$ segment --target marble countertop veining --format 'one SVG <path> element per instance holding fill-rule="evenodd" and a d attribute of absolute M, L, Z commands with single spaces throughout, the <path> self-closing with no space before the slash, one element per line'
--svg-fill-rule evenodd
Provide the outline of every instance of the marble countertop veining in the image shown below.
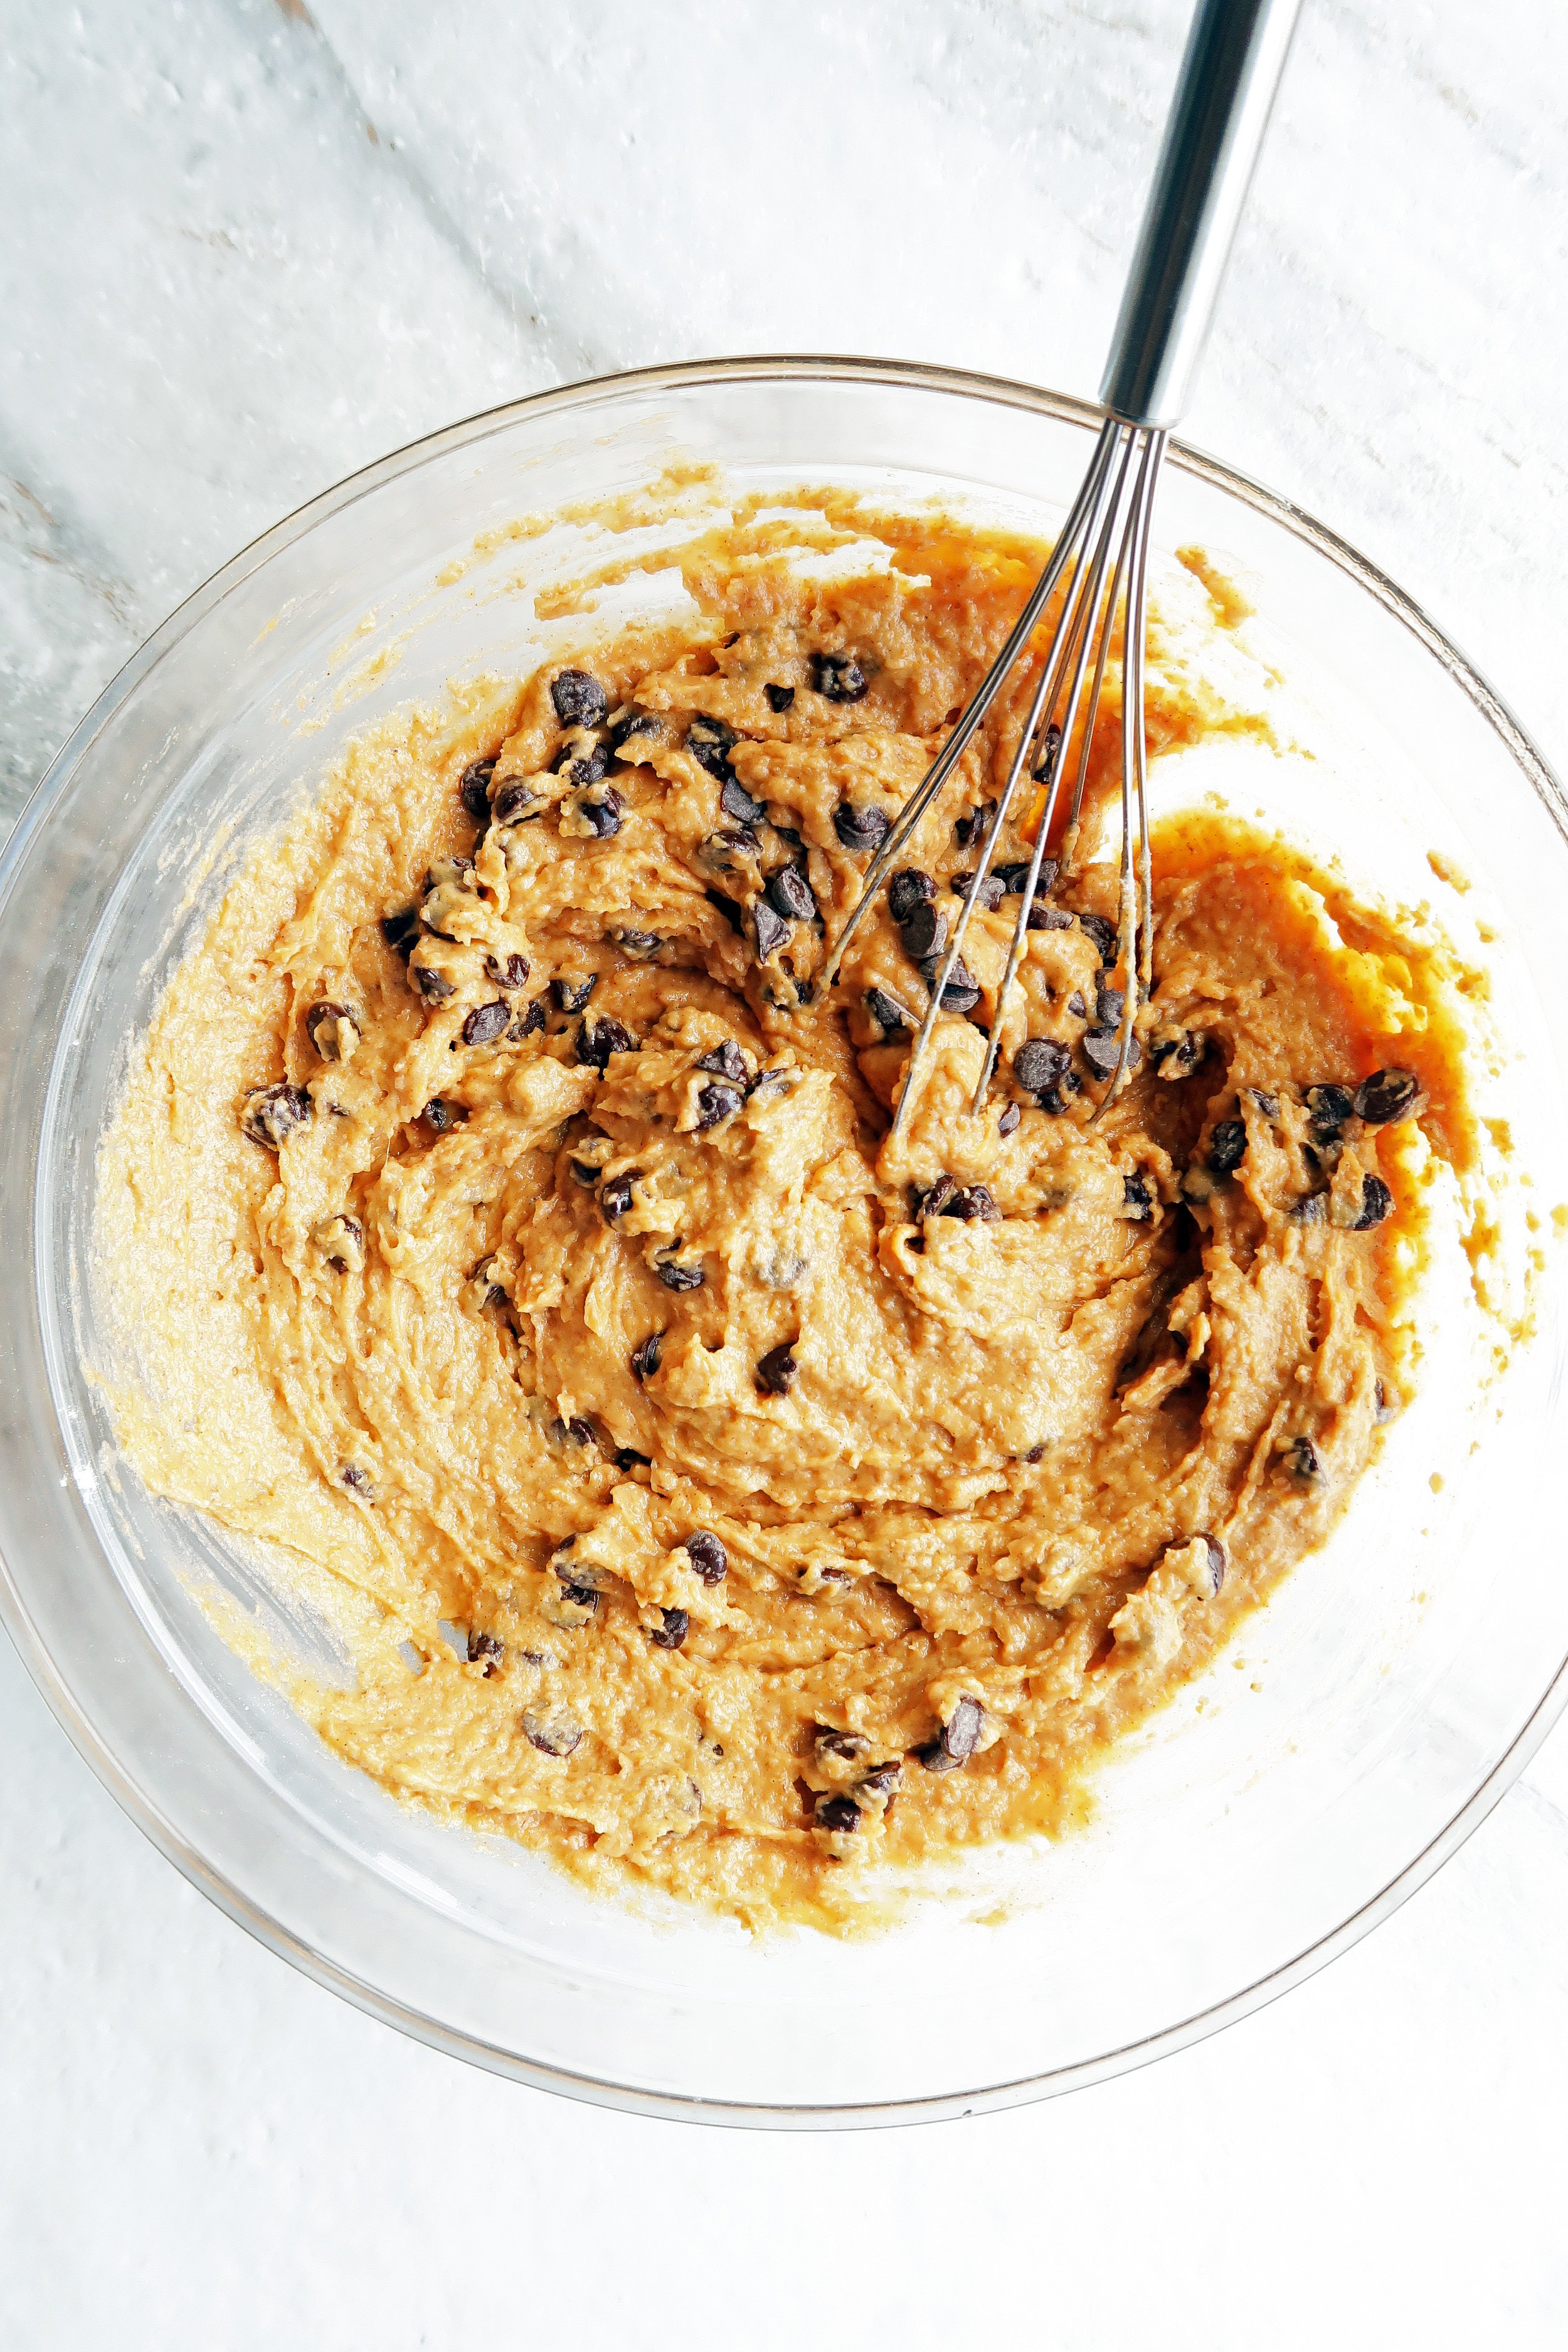
<path fill-rule="evenodd" d="M 724 2137 L 545 2101 L 416 2048 L 308 1984 L 222 1919 L 148 1848 L 68 1748 L 7 1645 L 0 1643 L 0 2342 L 23 2347 L 353 2352 L 532 2340 L 658 2347 L 737 2336 L 762 2352 L 826 2333 L 873 2346 L 1040 2335 L 1068 2347 L 1561 2345 L 1568 2329 L 1561 2184 L 1568 2173 L 1568 1730 L 1560 1729 L 1477 1837 L 1391 1924 L 1289 2000 L 1179 2058 L 1079 2097 L 979 2124 L 871 2138 Z M 1184 0 L 527 0 L 432 10 L 409 0 L 0 0 L 0 824 L 11 818 L 77 718 L 140 639 L 237 546 L 349 470 L 451 419 L 561 380 L 659 360 L 746 350 L 851 350 L 965 364 L 1092 394 L 1187 14 Z M 1187 436 L 1314 509 L 1418 595 L 1568 769 L 1568 666 L 1563 662 L 1568 16 L 1534 0 L 1309 0 Z"/>

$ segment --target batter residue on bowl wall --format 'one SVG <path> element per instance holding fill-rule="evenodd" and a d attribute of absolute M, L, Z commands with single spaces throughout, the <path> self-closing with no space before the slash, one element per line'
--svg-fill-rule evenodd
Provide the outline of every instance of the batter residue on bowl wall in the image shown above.
<path fill-rule="evenodd" d="M 898 1149 L 886 1130 L 932 966 L 1029 690 L 1024 676 L 958 770 L 826 1002 L 811 987 L 871 854 L 1011 624 L 1041 551 L 934 523 L 858 517 L 878 562 L 831 579 L 795 562 L 789 529 L 744 518 L 685 551 L 696 619 L 583 646 L 520 685 L 480 684 L 362 737 L 306 812 L 249 862 L 164 996 L 100 1157 L 103 1260 L 144 1377 L 117 1400 L 124 1448 L 146 1482 L 329 1580 L 358 1672 L 350 1689 L 289 1679 L 290 1696 L 334 1748 L 405 1798 L 520 1838 L 590 1877 L 638 1876 L 744 1919 L 846 1923 L 890 1864 L 1071 1819 L 1092 1758 L 1194 1671 L 1341 1512 L 1412 1381 L 1410 1314 L 1431 1167 L 1469 1159 L 1460 1039 L 1442 960 L 1282 845 L 1215 814 L 1168 825 L 1156 842 L 1156 980 L 1132 1083 L 1091 1127 L 1115 1023 L 1112 870 L 1093 866 L 1039 900 L 984 1114 L 966 1108 L 1019 900 L 976 908 L 931 1078 Z M 1152 750 L 1250 725 L 1154 637 Z M 1030 842 L 1020 829 L 997 852 L 1015 893 Z"/>

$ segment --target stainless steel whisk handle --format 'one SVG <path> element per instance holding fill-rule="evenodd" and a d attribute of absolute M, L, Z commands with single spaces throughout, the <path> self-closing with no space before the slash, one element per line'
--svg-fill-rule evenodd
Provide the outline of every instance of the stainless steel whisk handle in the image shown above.
<path fill-rule="evenodd" d="M 1200 0 L 1192 26 L 1102 381 L 1100 401 L 1114 415 L 1134 425 L 1168 429 L 1184 412 L 1297 18 L 1300 0 Z"/>

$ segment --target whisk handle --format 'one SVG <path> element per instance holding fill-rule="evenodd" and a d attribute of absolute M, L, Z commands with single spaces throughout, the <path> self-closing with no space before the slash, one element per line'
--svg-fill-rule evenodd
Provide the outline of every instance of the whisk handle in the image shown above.
<path fill-rule="evenodd" d="M 1131 424 L 1166 428 L 1184 414 L 1296 22 L 1300 0 L 1198 0 L 1101 385 L 1100 400 L 1112 414 Z"/>

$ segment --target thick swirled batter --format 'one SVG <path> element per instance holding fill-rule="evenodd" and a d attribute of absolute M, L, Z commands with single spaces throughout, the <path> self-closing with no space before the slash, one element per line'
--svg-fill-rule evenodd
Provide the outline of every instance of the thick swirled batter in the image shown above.
<path fill-rule="evenodd" d="M 847 1917 L 866 1864 L 1063 1822 L 1093 1754 L 1193 1672 L 1341 1511 L 1409 1380 L 1407 1310 L 1430 1163 L 1468 1151 L 1457 1038 L 1435 961 L 1325 873 L 1218 816 L 1166 828 L 1157 845 L 1155 984 L 1126 1093 L 1091 1127 L 1117 1016 L 1113 873 L 1093 866 L 1038 901 L 990 1103 L 968 1112 L 1030 841 L 1004 838 L 999 903 L 976 908 L 931 1076 L 897 1149 L 886 1133 L 942 936 L 1020 720 L 1026 675 L 962 763 L 829 994 L 812 985 L 869 858 L 1014 617 L 1037 551 L 882 521 L 892 561 L 826 583 L 752 526 L 688 557 L 697 621 L 585 646 L 516 687 L 481 686 L 363 739 L 309 811 L 247 866 L 172 984 L 136 1063 L 100 1170 L 102 1251 L 144 1377 L 119 1400 L 125 1448 L 149 1484 L 272 1546 L 327 1590 L 356 1664 L 352 1687 L 289 1685 L 326 1740 L 397 1792 L 598 1874 L 628 1872 L 747 1919 Z M 1154 750 L 1237 721 L 1156 645 Z"/>

